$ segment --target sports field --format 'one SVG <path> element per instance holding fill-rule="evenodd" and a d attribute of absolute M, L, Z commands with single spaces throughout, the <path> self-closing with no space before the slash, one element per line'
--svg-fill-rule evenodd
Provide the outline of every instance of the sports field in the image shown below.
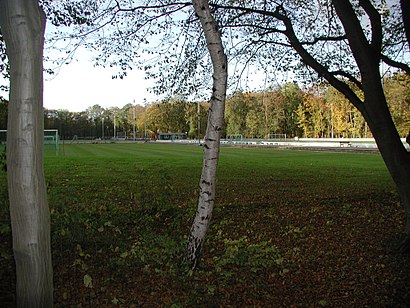
<path fill-rule="evenodd" d="M 405 304 L 410 287 L 408 270 L 410 262 L 393 250 L 403 226 L 403 217 L 393 185 L 380 155 L 376 154 L 319 152 L 257 148 L 222 147 L 218 172 L 216 208 L 200 268 L 194 273 L 186 269 L 181 261 L 192 217 L 196 207 L 197 189 L 202 166 L 203 148 L 196 145 L 142 143 L 138 144 L 68 144 L 61 146 L 59 156 L 46 152 L 45 169 L 52 223 L 52 241 L 56 306 L 124 307 L 155 306 L 189 307 L 196 306 L 284 306 L 340 306 L 347 307 Z M 6 198 L 6 176 L 4 172 L 0 174 L 2 204 L 0 215 L 1 270 L 0 301 L 12 303 L 14 286 L 13 264 Z"/>

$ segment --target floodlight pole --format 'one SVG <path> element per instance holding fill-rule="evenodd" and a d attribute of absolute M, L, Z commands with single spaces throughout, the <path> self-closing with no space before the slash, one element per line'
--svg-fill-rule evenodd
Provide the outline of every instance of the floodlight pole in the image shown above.
<path fill-rule="evenodd" d="M 146 141 L 146 135 L 147 137 L 146 130 L 146 120 L 144 116 L 144 141 Z"/>
<path fill-rule="evenodd" d="M 146 140 L 146 105 L 147 103 L 145 97 L 144 99 L 144 103 L 143 101 L 144 107 L 144 143 Z"/>
<path fill-rule="evenodd" d="M 333 103 L 331 103 L 331 138 L 334 138 L 334 126 L 333 111 Z"/>
<path fill-rule="evenodd" d="M 135 111 L 136 113 L 135 98 L 133 101 L 133 109 L 134 125 L 134 143 L 136 140 L 136 116 Z"/>
<path fill-rule="evenodd" d="M 198 115 L 197 120 L 198 136 L 198 141 L 200 145 L 200 102 L 198 102 L 197 113 Z"/>
<path fill-rule="evenodd" d="M 116 111 L 114 111 L 114 124 L 113 122 L 114 126 L 114 136 L 113 137 L 115 141 L 116 139 Z"/>
<path fill-rule="evenodd" d="M 102 117 L 102 140 L 104 140 L 104 117 Z"/>

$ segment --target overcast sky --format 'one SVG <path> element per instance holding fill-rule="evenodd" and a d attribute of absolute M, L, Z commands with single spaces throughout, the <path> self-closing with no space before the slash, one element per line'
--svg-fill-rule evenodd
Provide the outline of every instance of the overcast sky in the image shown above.
<path fill-rule="evenodd" d="M 134 70 L 130 71 L 124 79 L 111 79 L 118 71 L 114 68 L 93 67 L 91 51 L 79 51 L 76 55 L 75 60 L 68 64 L 62 66 L 58 73 L 54 75 L 44 74 L 44 107 L 48 109 L 63 109 L 76 112 L 80 111 L 84 111 L 89 107 L 97 104 L 105 108 L 114 107 L 122 107 L 128 103 L 143 105 L 145 98 L 148 103 L 155 102 L 163 98 L 150 93 L 148 89 L 154 85 L 154 81 L 145 79 L 145 73 L 142 71 Z M 263 86 L 264 73 L 256 75 L 256 80 L 249 83 L 255 89 Z M 0 93 L 0 96 L 8 97 L 8 93 Z M 8 81 L 3 80 L 1 84 L 8 84 Z"/>
<path fill-rule="evenodd" d="M 71 111 L 85 111 L 88 107 L 98 104 L 105 108 L 116 106 L 120 108 L 129 103 L 143 105 L 145 98 L 148 103 L 154 102 L 161 99 L 147 90 L 154 85 L 153 81 L 144 79 L 145 73 L 141 71 L 135 70 L 129 72 L 128 76 L 123 79 L 112 79 L 112 76 L 116 74 L 117 70 L 110 68 L 94 67 L 91 61 L 91 54 L 86 52 L 80 52 L 74 61 L 69 64 L 62 66 L 58 74 L 52 75 L 44 74 L 44 107 L 48 109 L 63 109 Z M 0 77 L 0 84 L 8 85 L 8 82 Z M 8 94 L 0 91 L 0 95 L 8 99 Z"/>
<path fill-rule="evenodd" d="M 164 98 L 155 95 L 149 92 L 149 88 L 154 85 L 154 81 L 145 79 L 145 72 L 137 70 L 129 71 L 127 76 L 122 79 L 111 79 L 118 72 L 116 68 L 112 68 L 94 67 L 92 60 L 93 56 L 90 50 L 79 48 L 76 52 L 74 59 L 71 63 L 65 64 L 59 69 L 55 75 L 44 74 L 44 107 L 48 109 L 63 109 L 76 112 L 81 111 L 85 111 L 87 108 L 97 104 L 105 108 L 114 107 L 122 107 L 127 104 L 143 104 L 145 99 L 147 103 L 155 102 Z M 263 72 L 256 73 L 256 70 L 248 71 L 245 75 L 250 73 L 253 76 L 244 84 L 239 85 L 246 91 L 258 89 L 272 84 L 266 84 L 265 75 Z M 52 59 L 56 58 L 46 49 L 44 50 L 45 57 Z M 0 92 L 0 96 L 4 96 L 8 100 L 8 93 Z M 0 84 L 8 84 L 8 81 L 2 80 L 0 76 Z M 54 29 L 49 24 L 46 29 Z M 45 67 L 50 67 L 46 62 Z"/>
<path fill-rule="evenodd" d="M 134 70 L 130 72 L 128 76 L 123 79 L 112 79 L 112 75 L 116 73 L 116 69 L 98 67 L 94 67 L 87 54 L 82 54 L 78 60 L 63 66 L 56 76 L 45 75 L 44 86 L 44 106 L 48 109 L 66 109 L 72 111 L 83 111 L 88 107 L 97 104 L 105 108 L 116 106 L 120 108 L 129 103 L 142 105 L 145 98 L 149 103 L 158 99 L 146 89 L 153 85 L 152 81 L 145 80 L 143 72 Z"/>

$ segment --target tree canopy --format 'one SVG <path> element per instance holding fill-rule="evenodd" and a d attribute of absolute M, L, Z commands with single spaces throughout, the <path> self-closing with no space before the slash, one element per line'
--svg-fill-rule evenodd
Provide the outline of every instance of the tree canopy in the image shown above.
<path fill-rule="evenodd" d="M 201 29 L 194 21 L 195 17 L 190 2 L 161 1 L 138 1 L 131 4 L 127 1 L 98 1 L 98 5 L 91 1 L 75 2 L 74 8 L 67 10 L 72 1 L 45 2 L 46 10 L 52 23 L 61 27 L 51 34 L 49 38 L 54 47 L 63 51 L 63 58 L 71 57 L 80 44 L 95 51 L 95 64 L 105 66 L 114 66 L 118 68 L 117 78 L 124 78 L 130 69 L 137 68 L 145 70 L 148 78 L 155 78 L 157 82 L 156 93 L 178 93 L 188 95 L 200 95 L 210 80 L 207 73 L 210 69 L 210 59 L 207 55 Z M 211 5 L 221 30 L 230 65 L 230 85 L 233 92 L 239 85 L 246 86 L 257 70 L 263 72 L 268 86 L 281 81 L 290 72 L 296 80 L 308 83 L 317 82 L 318 78 L 328 78 L 331 85 L 348 90 L 347 80 L 359 87 L 359 70 L 340 20 L 332 3 L 328 1 L 294 1 L 265 3 L 257 1 L 247 1 L 246 5 L 240 1 L 215 1 Z M 408 45 L 403 27 L 401 10 L 398 2 L 366 1 L 369 12 L 373 9 L 380 13 L 380 24 L 359 3 L 352 6 L 359 18 L 357 26 L 363 28 L 363 39 L 378 45 L 381 51 L 380 57 L 387 65 L 408 71 Z M 68 30 L 66 25 L 73 25 Z"/>

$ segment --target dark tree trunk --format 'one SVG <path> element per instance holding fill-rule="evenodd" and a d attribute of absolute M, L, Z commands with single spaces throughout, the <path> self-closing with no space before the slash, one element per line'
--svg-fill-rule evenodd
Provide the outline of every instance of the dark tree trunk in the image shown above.
<path fill-rule="evenodd" d="M 364 96 L 364 102 L 357 107 L 361 112 L 366 120 L 372 132 L 384 161 L 397 187 L 401 203 L 406 213 L 406 238 L 402 245 L 402 250 L 410 251 L 410 155 L 405 148 L 402 142 L 395 126 L 388 108 L 380 76 L 379 65 L 381 57 L 381 46 L 382 40 L 381 17 L 368 0 L 363 0 L 359 2 L 368 15 L 372 26 L 371 41 L 367 41 L 360 24 L 353 10 L 352 5 L 349 0 L 335 0 L 333 3 L 346 32 L 350 47 L 360 71 Z"/>
<path fill-rule="evenodd" d="M 53 280 L 50 241 L 50 218 L 47 200 L 43 166 L 43 53 L 45 22 L 45 17 L 36 0 L 0 0 L 0 26 L 5 40 L 10 67 L 10 98 L 8 118 L 7 153 L 8 184 L 13 241 L 13 249 L 16 266 L 17 284 L 17 306 L 22 307 L 53 307 Z"/>
<path fill-rule="evenodd" d="M 410 252 L 410 153 L 405 149 L 394 124 L 391 118 L 383 91 L 375 83 L 371 83 L 363 89 L 366 97 L 365 104 L 365 112 L 363 113 L 375 139 L 383 159 L 396 185 L 400 200 L 406 214 L 405 240 L 403 242 L 401 248 L 402 251 Z"/>
<path fill-rule="evenodd" d="M 407 39 L 409 46 L 410 49 L 410 1 L 408 0 L 400 0 L 402 14 L 403 22 Z"/>

